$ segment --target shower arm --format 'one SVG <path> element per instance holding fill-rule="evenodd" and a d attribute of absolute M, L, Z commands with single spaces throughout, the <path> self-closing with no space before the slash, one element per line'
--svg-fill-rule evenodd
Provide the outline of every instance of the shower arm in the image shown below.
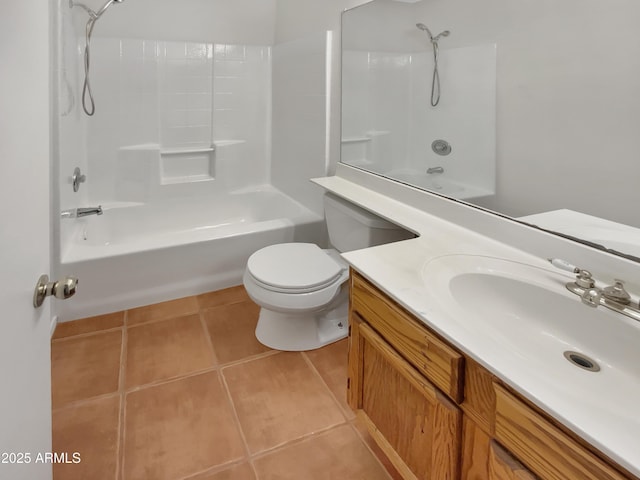
<path fill-rule="evenodd" d="M 76 7 L 76 6 L 81 8 L 87 12 L 92 19 L 95 19 L 99 16 L 93 10 L 84 4 L 79 2 L 75 2 L 72 0 L 70 0 L 69 3 L 70 8 Z"/>
<path fill-rule="evenodd" d="M 69 4 L 70 8 L 76 7 L 76 6 L 81 8 L 87 12 L 91 18 L 91 20 L 95 21 L 109 8 L 111 4 L 115 2 L 120 3 L 123 1 L 121 0 L 108 0 L 97 12 L 92 9 L 85 4 L 80 2 L 76 2 L 73 0 L 69 0 Z"/>

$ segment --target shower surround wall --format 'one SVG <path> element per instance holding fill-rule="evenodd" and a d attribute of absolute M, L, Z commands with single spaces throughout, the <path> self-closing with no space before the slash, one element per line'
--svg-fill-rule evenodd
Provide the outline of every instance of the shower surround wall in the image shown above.
<path fill-rule="evenodd" d="M 61 219 L 60 271 L 78 276 L 82 286 L 72 301 L 60 303 L 59 320 L 66 321 L 238 285 L 250 253 L 270 244 L 296 241 L 326 244 L 326 232 L 318 200 L 321 196 L 308 181 L 309 177 L 326 175 L 327 149 L 327 34 L 321 33 L 299 41 L 275 46 L 228 43 L 172 41 L 97 36 L 92 40 L 91 81 L 97 109 L 93 118 L 80 113 L 79 95 L 83 79 L 81 50 L 84 40 L 70 34 L 60 45 L 71 44 L 73 56 L 59 59 L 61 74 L 72 71 L 70 113 L 58 116 L 69 135 L 60 138 L 62 151 L 74 151 L 73 161 L 60 157 L 60 169 L 62 209 L 102 204 L 104 215 L 77 219 Z M 79 193 L 71 193 L 70 174 L 75 164 L 81 165 L 88 178 Z M 275 49 L 281 53 L 273 64 L 273 75 L 285 88 L 272 90 L 272 54 Z M 278 131 L 273 151 L 279 158 L 272 162 L 272 128 Z M 59 104 L 64 105 L 61 86 Z"/>
<path fill-rule="evenodd" d="M 496 131 L 496 49 L 494 44 L 452 48 L 441 48 L 439 58 L 441 93 L 440 103 L 435 107 L 430 106 L 433 60 L 433 52 L 346 51 L 343 55 L 343 162 L 418 184 L 428 168 L 443 167 L 445 172 L 442 177 L 465 186 L 467 191 L 475 195 L 489 195 L 495 191 Z M 451 154 L 441 157 L 432 151 L 431 142 L 441 138 L 452 145 Z"/>
<path fill-rule="evenodd" d="M 248 188 L 269 182 L 271 64 L 270 59 L 271 47 L 128 39 L 95 38 L 92 45 L 92 83 L 97 107 L 88 129 L 88 167 L 92 178 L 90 201 L 111 202 L 143 202 L 160 198 Z"/>

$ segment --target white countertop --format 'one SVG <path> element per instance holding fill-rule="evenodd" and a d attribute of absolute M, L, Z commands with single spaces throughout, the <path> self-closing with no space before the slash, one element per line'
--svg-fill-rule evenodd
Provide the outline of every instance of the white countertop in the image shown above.
<path fill-rule="evenodd" d="M 621 384 L 606 390 L 595 388 L 584 393 L 589 386 L 581 375 L 590 375 L 577 369 L 575 385 L 569 384 L 555 371 L 545 372 L 526 363 L 514 352 L 501 345 L 499 340 L 488 333 L 478 335 L 478 329 L 464 329 L 459 322 L 451 322 L 447 314 L 427 301 L 422 273 L 423 268 L 430 260 L 447 255 L 482 255 L 515 261 L 549 270 L 570 280 L 573 276 L 556 270 L 545 260 L 483 236 L 340 177 L 327 177 L 311 180 L 316 184 L 417 234 L 417 238 L 341 254 L 344 259 L 373 283 L 426 324 L 517 391 L 636 476 L 640 477 L 640 385 Z"/>
<path fill-rule="evenodd" d="M 617 251 L 640 258 L 640 229 L 638 228 L 567 209 L 561 209 L 519 217 L 520 220 L 539 227 L 584 239 Z"/>

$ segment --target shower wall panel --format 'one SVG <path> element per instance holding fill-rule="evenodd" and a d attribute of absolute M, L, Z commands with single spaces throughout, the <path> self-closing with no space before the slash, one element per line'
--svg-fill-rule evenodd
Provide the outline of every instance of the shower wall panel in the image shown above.
<path fill-rule="evenodd" d="M 122 162 L 125 156 L 129 162 L 137 161 L 129 154 L 133 150 L 156 152 L 158 168 L 149 172 L 149 181 L 172 186 L 164 189 L 172 194 L 189 195 L 190 187 L 175 187 L 176 183 L 194 183 L 214 179 L 208 186 L 193 185 L 193 193 L 200 192 L 204 189 L 243 188 L 268 182 L 270 122 L 270 47 L 129 39 L 95 38 L 92 44 L 92 83 L 96 104 L 96 115 L 88 120 L 88 168 L 91 178 L 90 199 L 95 202 L 123 201 L 116 186 L 124 180 L 128 169 Z M 131 170 L 139 173 L 140 165 L 131 165 Z M 140 155 L 140 161 L 148 162 L 148 155 Z M 220 178 L 219 172 L 226 172 L 228 178 Z M 217 152 L 217 148 L 235 151 Z M 234 174 L 236 169 L 244 175 Z M 184 160 L 182 172 L 180 159 Z M 228 162 L 223 167 L 218 162 Z"/>

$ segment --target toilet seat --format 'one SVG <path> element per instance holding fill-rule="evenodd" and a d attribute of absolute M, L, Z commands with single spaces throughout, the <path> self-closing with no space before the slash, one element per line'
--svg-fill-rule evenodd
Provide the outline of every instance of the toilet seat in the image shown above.
<path fill-rule="evenodd" d="M 295 294 L 312 293 L 326 288 L 342 279 L 346 266 L 316 245 L 311 243 L 286 243 L 268 246 L 256 252 L 248 259 L 246 271 L 257 285 L 267 290 L 278 293 Z"/>

